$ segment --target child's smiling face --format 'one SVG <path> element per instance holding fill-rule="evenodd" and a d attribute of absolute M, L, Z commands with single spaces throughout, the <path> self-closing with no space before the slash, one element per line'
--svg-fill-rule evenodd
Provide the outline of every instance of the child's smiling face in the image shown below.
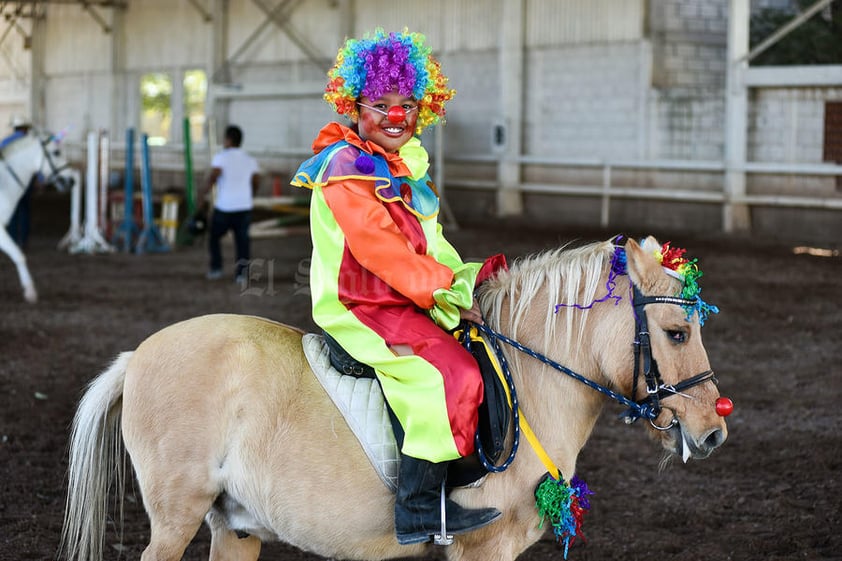
<path fill-rule="evenodd" d="M 364 140 L 370 141 L 379 145 L 387 152 L 397 152 L 414 134 L 418 117 L 417 103 L 413 98 L 404 96 L 394 91 L 375 99 L 371 99 L 364 96 L 360 98 L 358 126 L 360 137 Z M 403 109 L 404 115 L 402 119 L 390 118 L 387 114 L 393 107 L 399 107 Z"/>

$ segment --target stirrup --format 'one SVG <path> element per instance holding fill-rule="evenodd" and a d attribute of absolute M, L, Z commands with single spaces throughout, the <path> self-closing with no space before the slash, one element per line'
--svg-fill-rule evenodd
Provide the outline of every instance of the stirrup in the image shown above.
<path fill-rule="evenodd" d="M 452 534 L 448 534 L 446 530 L 446 507 L 445 486 L 445 482 L 442 480 L 440 497 L 441 513 L 441 532 L 433 534 L 433 544 L 441 546 L 448 546 L 453 544 L 454 540 Z"/>

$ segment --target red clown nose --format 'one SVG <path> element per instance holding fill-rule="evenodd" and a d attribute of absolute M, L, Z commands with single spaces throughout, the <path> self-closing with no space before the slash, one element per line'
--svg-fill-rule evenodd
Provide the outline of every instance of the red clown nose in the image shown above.
<path fill-rule="evenodd" d="M 717 414 L 722 417 L 725 417 L 729 415 L 733 412 L 734 405 L 732 400 L 726 397 L 719 397 L 715 403 L 715 409 Z"/>
<path fill-rule="evenodd" d="M 406 111 L 402 107 L 398 106 L 393 106 L 388 109 L 387 116 L 388 120 L 393 123 L 400 123 L 404 121 L 406 117 Z"/>

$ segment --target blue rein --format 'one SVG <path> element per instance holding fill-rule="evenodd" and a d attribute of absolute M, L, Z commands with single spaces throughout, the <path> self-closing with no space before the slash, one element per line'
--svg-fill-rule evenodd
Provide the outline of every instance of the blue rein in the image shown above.
<path fill-rule="evenodd" d="M 532 357 L 568 375 L 589 387 L 615 400 L 621 404 L 629 408 L 629 416 L 635 419 L 642 418 L 655 420 L 660 411 L 648 403 L 638 403 L 627 398 L 621 394 L 593 381 L 538 352 L 533 350 L 485 325 L 476 325 L 477 329 L 489 336 L 493 341 L 498 339 L 527 355 Z M 499 354 L 504 373 L 508 373 L 508 366 L 501 354 Z M 500 349 L 495 341 L 495 349 Z"/>

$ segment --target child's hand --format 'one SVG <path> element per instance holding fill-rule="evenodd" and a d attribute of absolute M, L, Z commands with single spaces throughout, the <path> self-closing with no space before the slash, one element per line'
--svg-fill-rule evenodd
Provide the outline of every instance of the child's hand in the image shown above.
<path fill-rule="evenodd" d="M 460 319 L 468 321 L 481 325 L 484 323 L 483 321 L 481 312 L 478 303 L 474 298 L 471 309 L 460 309 Z"/>

